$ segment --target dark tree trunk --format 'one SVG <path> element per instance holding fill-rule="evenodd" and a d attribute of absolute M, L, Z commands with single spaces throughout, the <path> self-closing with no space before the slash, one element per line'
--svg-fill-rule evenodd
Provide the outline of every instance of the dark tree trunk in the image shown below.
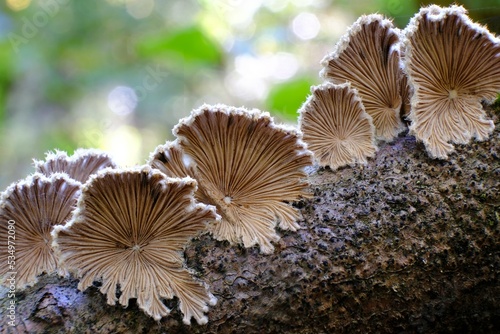
<path fill-rule="evenodd" d="M 42 277 L 37 285 L 17 294 L 16 327 L 9 327 L 6 290 L 2 291 L 1 317 L 2 333 L 291 333 L 500 333 L 500 131 L 497 111 L 490 113 L 498 126 L 489 141 L 456 146 L 456 152 L 446 161 L 429 159 L 423 145 L 410 136 L 401 136 L 392 143 L 381 145 L 376 157 L 365 167 L 344 168 L 335 172 L 320 168 L 309 176 L 314 198 L 295 204 L 302 211 L 301 230 L 297 232 L 280 231 L 282 237 L 272 255 L 262 255 L 256 248 L 245 249 L 214 241 L 208 234 L 190 243 L 185 253 L 189 267 L 194 268 L 218 298 L 217 305 L 210 308 L 208 325 L 183 325 L 175 300 L 166 302 L 174 311 L 158 323 L 147 316 L 132 301 L 127 309 L 117 306 L 108 306 L 96 286 L 80 292 L 76 289 L 77 281 L 49 276 Z"/>

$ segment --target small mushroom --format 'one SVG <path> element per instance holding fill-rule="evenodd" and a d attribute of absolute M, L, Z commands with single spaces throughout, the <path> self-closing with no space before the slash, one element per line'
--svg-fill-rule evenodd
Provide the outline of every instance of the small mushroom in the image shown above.
<path fill-rule="evenodd" d="M 375 135 L 378 140 L 391 141 L 405 128 L 400 119 L 400 111 L 402 102 L 401 87 L 402 71 L 400 65 L 399 40 L 399 34 L 391 21 L 378 14 L 371 14 L 359 18 L 337 44 L 332 53 L 328 54 L 321 62 L 323 68 L 319 75 L 332 83 L 339 84 L 350 82 L 353 88 L 357 89 L 367 113 L 372 117 L 375 128 Z"/>
<path fill-rule="evenodd" d="M 303 137 L 309 148 L 314 154 L 316 160 L 323 166 L 329 166 L 333 169 L 356 163 L 367 163 L 367 157 L 372 157 L 377 150 L 374 140 L 374 128 L 371 117 L 367 114 L 356 90 L 351 88 L 350 84 L 337 85 L 330 83 L 326 83 L 311 89 L 312 94 L 301 108 L 299 122 Z"/>
<path fill-rule="evenodd" d="M 147 163 L 150 166 L 159 170 L 169 177 L 175 177 L 180 178 L 187 177 L 191 177 L 198 180 L 199 178 L 193 159 L 183 152 L 182 148 L 179 146 L 177 141 L 169 142 L 163 145 L 159 145 L 151 155 Z M 195 194 L 196 200 L 202 203 L 212 203 L 210 196 L 206 193 L 204 188 L 199 186 Z"/>
<path fill-rule="evenodd" d="M 307 185 L 304 167 L 311 165 L 311 153 L 300 140 L 300 136 L 295 128 L 276 125 L 268 113 L 220 105 L 211 106 L 205 105 L 193 111 L 190 117 L 181 120 L 173 131 L 183 152 L 195 162 L 194 176 L 199 183 L 200 200 L 215 206 L 223 220 L 209 225 L 209 229 L 217 240 L 227 240 L 231 243 L 242 243 L 246 248 L 258 244 L 263 253 L 270 253 L 275 249 L 271 243 L 279 239 L 274 228 L 278 221 L 282 229 L 296 230 L 299 226 L 296 222 L 299 212 L 286 202 L 298 200 L 302 196 L 307 196 L 305 189 Z M 166 160 L 160 157 L 168 164 L 175 163 L 174 159 Z M 170 151 L 169 156 L 173 157 L 174 153 Z"/>
<path fill-rule="evenodd" d="M 404 70 L 405 65 L 404 58 L 404 47 L 403 50 L 400 50 L 401 57 L 400 58 L 400 65 L 401 69 L 400 76 L 400 89 L 402 101 L 400 111 L 400 115 L 404 124 L 407 125 L 409 122 L 408 118 L 411 108 L 411 99 L 412 93 L 411 88 L 408 81 L 408 77 Z M 398 30 L 401 37 L 402 31 Z"/>
<path fill-rule="evenodd" d="M 72 178 L 84 184 L 89 177 L 89 176 L 104 168 L 111 167 L 115 168 L 116 165 L 108 154 L 103 151 L 95 149 L 83 149 L 79 148 L 75 152 L 70 158 L 64 151 L 47 152 L 45 161 L 34 160 L 34 164 L 36 171 L 45 175 L 49 176 L 53 173 L 59 172 L 63 172 L 67 174 Z"/>
<path fill-rule="evenodd" d="M 102 280 L 101 292 L 107 295 L 107 302 L 113 306 L 118 300 L 121 305 L 127 306 L 129 298 L 137 298 L 137 305 L 157 321 L 169 314 L 169 310 L 160 299 L 178 297 L 184 323 L 189 324 L 193 316 L 199 324 L 204 324 L 209 319 L 203 314 L 209 310 L 207 304 L 214 304 L 216 300 L 202 283 L 195 280 L 189 270 L 185 268 L 184 260 L 181 254 L 187 241 L 206 229 L 207 222 L 218 219 L 214 207 L 195 202 L 193 195 L 196 189 L 196 180 L 189 178 L 169 178 L 159 171 L 146 166 L 141 168 L 119 169 L 105 169 L 92 176 L 84 186 L 72 219 L 66 225 L 53 229 L 54 246 L 60 258 L 62 268 L 81 277 L 78 287 L 81 291 L 90 286 L 94 280 Z M 117 300 L 116 291 L 119 286 L 122 295 Z"/>
<path fill-rule="evenodd" d="M 159 170 L 170 177 L 194 177 L 195 173 L 195 168 L 193 160 L 184 153 L 176 141 L 174 142 L 168 142 L 164 145 L 160 145 L 151 153 L 148 161 L 148 165 Z"/>
<path fill-rule="evenodd" d="M 414 93 L 411 102 L 411 111 L 409 115 L 411 122 L 410 133 L 424 143 L 431 157 L 445 159 L 453 150 L 453 143 L 467 144 L 473 136 L 479 141 L 488 139 L 494 128 L 493 122 L 486 119 L 480 100 L 493 100 L 500 90 L 500 41 L 485 28 L 471 21 L 463 7 L 454 5 L 443 9 L 435 4 L 421 9 L 411 20 L 404 32 L 405 57 L 406 69 Z"/>
<path fill-rule="evenodd" d="M 410 113 L 411 107 L 411 91 L 410 87 L 408 83 L 408 77 L 404 74 L 400 82 L 401 83 L 402 101 L 400 113 L 401 117 L 405 120 L 406 120 Z"/>
<path fill-rule="evenodd" d="M 71 217 L 71 213 L 75 206 L 80 192 L 80 183 L 69 178 L 66 174 L 56 173 L 49 177 L 36 173 L 10 186 L 0 195 L 0 232 L 3 237 L 0 240 L 0 251 L 2 262 L 0 269 L 0 275 L 5 279 L 8 272 L 16 272 L 15 276 L 16 286 L 21 289 L 28 285 L 34 285 L 37 281 L 37 276 L 43 273 L 54 273 L 57 268 L 57 260 L 52 248 L 52 242 L 51 231 L 54 226 L 64 224 Z"/>

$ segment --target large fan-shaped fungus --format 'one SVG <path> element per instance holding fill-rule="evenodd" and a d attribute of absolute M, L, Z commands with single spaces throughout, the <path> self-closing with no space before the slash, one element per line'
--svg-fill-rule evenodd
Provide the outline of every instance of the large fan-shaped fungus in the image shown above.
<path fill-rule="evenodd" d="M 16 272 L 15 278 L 18 289 L 36 283 L 38 274 L 56 272 L 57 260 L 52 248 L 52 241 L 51 232 L 54 226 L 64 224 L 71 217 L 71 213 L 75 206 L 80 192 L 81 184 L 69 178 L 66 174 L 56 173 L 49 177 L 36 173 L 23 180 L 8 187 L 0 196 L 0 232 L 3 237 L 0 240 L 0 253 L 2 261 L 0 268 L 0 276 L 4 276 L 8 272 Z"/>
<path fill-rule="evenodd" d="M 181 252 L 187 241 L 206 228 L 206 223 L 217 218 L 215 208 L 195 202 L 193 196 L 196 186 L 196 181 L 190 178 L 179 179 L 168 178 L 162 173 L 146 166 L 141 169 L 106 169 L 91 177 L 84 187 L 72 220 L 65 225 L 53 230 L 54 244 L 60 256 L 62 267 L 75 272 L 81 279 L 78 288 L 83 290 L 90 286 L 94 280 L 102 280 L 101 292 L 107 295 L 108 304 L 114 305 L 117 301 L 116 288 L 120 286 L 121 294 L 118 302 L 127 307 L 129 298 L 136 298 L 140 308 L 157 320 L 171 312 L 160 299 L 178 297 L 180 309 L 184 315 L 184 322 L 189 324 L 192 316 L 201 324 L 208 322 L 203 313 L 207 311 L 207 304 L 213 304 L 215 299 L 201 282 L 195 281 L 189 271 L 185 268 Z"/>
<path fill-rule="evenodd" d="M 377 139 L 389 141 L 405 128 L 400 120 L 400 112 L 402 101 L 401 92 L 403 75 L 400 64 L 399 39 L 399 33 L 394 27 L 391 21 L 378 14 L 373 14 L 360 17 L 350 28 L 346 35 L 337 44 L 334 50 L 322 60 L 323 69 L 320 75 L 329 81 L 338 84 L 350 82 L 353 88 L 357 89 L 359 94 L 362 99 L 366 112 L 372 117 L 375 128 L 375 135 Z"/>
<path fill-rule="evenodd" d="M 298 212 L 285 201 L 295 201 L 305 194 L 306 183 L 304 167 L 311 163 L 311 154 L 300 140 L 300 136 L 295 129 L 276 125 L 268 113 L 221 105 L 211 106 L 205 105 L 192 112 L 191 116 L 183 120 L 174 128 L 174 132 L 182 149 L 195 163 L 194 176 L 198 181 L 202 200 L 217 207 L 217 211 L 222 217 L 221 221 L 208 227 L 216 238 L 234 243 L 243 243 L 246 248 L 258 244 L 262 252 L 267 253 L 274 251 L 271 241 L 279 240 L 274 228 L 278 221 L 281 228 L 295 230 L 299 227 L 296 222 Z M 149 162 L 154 165 L 162 161 L 166 164 L 175 163 L 174 159 L 167 159 L 166 152 Z M 172 148 L 167 148 L 169 157 L 173 157 Z M 173 170 L 172 166 L 165 169 Z"/>
<path fill-rule="evenodd" d="M 485 114 L 480 100 L 493 100 L 500 89 L 500 40 L 494 36 L 485 28 L 471 21 L 463 7 L 454 5 L 446 8 L 433 5 L 421 9 L 405 30 L 405 52 L 406 70 L 414 92 L 411 102 L 411 111 L 409 117 L 411 121 L 410 132 L 423 142 L 431 156 L 437 158 L 447 158 L 448 154 L 454 150 L 450 143 L 468 143 L 472 137 L 481 140 L 486 140 L 494 129 L 493 122 L 485 119 Z"/>

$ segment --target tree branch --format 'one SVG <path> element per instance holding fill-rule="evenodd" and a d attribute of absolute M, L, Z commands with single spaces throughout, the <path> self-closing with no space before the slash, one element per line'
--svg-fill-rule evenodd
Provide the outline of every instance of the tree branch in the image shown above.
<path fill-rule="evenodd" d="M 80 293 L 76 288 L 77 280 L 45 276 L 33 288 L 17 293 L 16 328 L 6 326 L 8 299 L 3 289 L 0 313 L 2 333 L 160 333 L 260 333 L 285 332 L 289 333 L 452 332 L 488 333 L 500 330 L 500 151 L 499 110 L 489 111 L 497 126 L 489 141 L 458 145 L 448 161 L 430 159 L 421 143 L 416 143 L 413 137 L 402 135 L 390 144 L 382 144 L 375 158 L 365 167 L 344 168 L 335 172 L 323 168 L 310 175 L 311 190 L 315 197 L 294 204 L 302 212 L 301 229 L 296 232 L 280 231 L 282 237 L 272 255 L 262 255 L 257 248 L 248 249 L 230 246 L 205 235 L 191 242 L 185 252 L 189 267 L 194 269 L 218 298 L 217 305 L 209 309 L 209 324 L 185 326 L 174 299 L 165 303 L 173 309 L 170 315 L 157 323 L 138 309 L 134 301 L 125 309 L 120 306 L 109 306 L 96 286 Z"/>

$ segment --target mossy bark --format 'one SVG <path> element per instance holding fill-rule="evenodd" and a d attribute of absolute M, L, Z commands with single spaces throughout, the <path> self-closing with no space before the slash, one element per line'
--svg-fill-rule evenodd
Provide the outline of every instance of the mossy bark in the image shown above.
<path fill-rule="evenodd" d="M 8 327 L 6 320 L 8 299 L 4 290 L 1 294 L 0 324 L 2 333 L 296 333 L 491 333 L 500 331 L 500 141 L 499 111 L 489 111 L 497 126 L 489 141 L 458 145 L 448 161 L 429 159 L 423 145 L 410 136 L 402 135 L 393 142 L 381 145 L 376 157 L 363 167 L 343 168 L 334 172 L 328 169 L 314 170 L 309 177 L 314 198 L 292 204 L 300 209 L 302 229 L 296 232 L 280 231 L 281 237 L 272 255 L 262 255 L 257 248 L 246 249 L 219 242 L 206 235 L 192 241 L 185 251 L 187 263 L 218 297 L 218 304 L 209 309 L 207 325 L 183 325 L 175 300 L 165 301 L 172 309 L 170 316 L 156 322 L 144 314 L 132 300 L 127 308 L 106 305 L 104 296 L 94 286 L 81 293 L 76 288 L 77 280 L 45 276 L 35 286 L 17 294 L 16 327 Z"/>

